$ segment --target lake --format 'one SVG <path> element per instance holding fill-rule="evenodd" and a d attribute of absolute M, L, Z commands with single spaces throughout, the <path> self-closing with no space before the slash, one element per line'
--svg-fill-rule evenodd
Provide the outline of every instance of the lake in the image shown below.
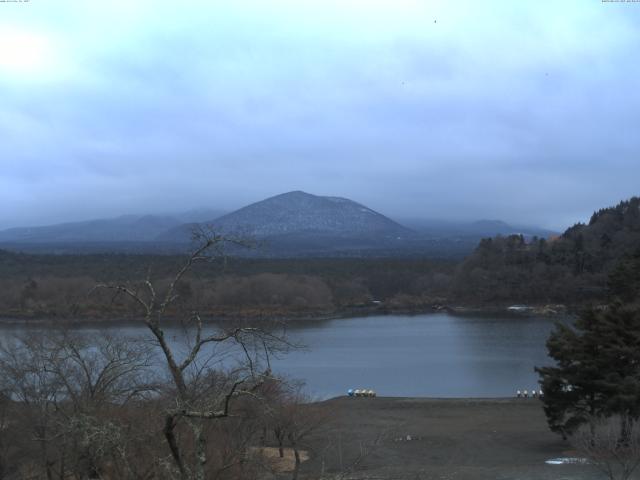
<path fill-rule="evenodd" d="M 546 354 L 545 342 L 553 326 L 553 319 L 528 317 L 455 316 L 443 313 L 435 313 L 411 316 L 393 315 L 351 318 L 299 323 L 289 329 L 289 333 L 294 340 L 307 346 L 272 361 L 273 371 L 305 382 L 307 392 L 315 398 L 326 398 L 345 394 L 349 388 L 362 388 L 373 389 L 381 396 L 481 397 L 513 396 L 516 390 L 539 388 L 533 366 L 548 365 L 550 361 Z M 101 327 L 132 337 L 146 334 L 145 327 L 137 323 L 114 327 Z M 6 326 L 1 330 L 6 335 L 24 330 L 21 326 Z M 178 327 L 167 328 L 168 337 L 177 338 L 181 335 Z M 84 326 L 77 329 L 90 333 L 101 329 L 94 326 Z"/>

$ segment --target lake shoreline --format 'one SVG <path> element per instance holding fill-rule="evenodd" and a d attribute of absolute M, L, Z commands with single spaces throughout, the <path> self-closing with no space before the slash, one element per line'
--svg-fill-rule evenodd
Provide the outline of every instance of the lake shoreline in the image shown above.
<path fill-rule="evenodd" d="M 513 396 L 517 390 L 538 388 L 534 367 L 548 364 L 545 343 L 554 324 L 552 319 L 540 317 L 497 317 L 493 315 L 457 316 L 444 312 L 431 312 L 423 315 L 378 315 L 336 319 L 263 324 L 263 330 L 286 334 L 289 344 L 298 347 L 275 353 L 270 359 L 270 369 L 285 378 L 305 382 L 307 392 L 312 398 L 323 399 L 346 393 L 349 388 L 373 389 L 381 396 L 440 398 L 492 398 Z M 23 322 L 2 324 L 0 331 L 7 338 L 40 332 L 46 336 L 64 330 L 90 338 L 102 335 L 114 335 L 122 339 L 150 338 L 149 330 L 141 320 L 120 319 L 116 321 L 76 324 L 71 326 L 62 324 Z M 183 353 L 194 332 L 179 322 L 173 324 L 165 322 L 162 327 L 170 346 Z M 235 328 L 243 324 L 206 324 L 206 334 L 218 328 Z M 235 344 L 229 342 L 223 355 L 231 354 Z M 237 361 L 232 354 L 227 361 Z"/>
<path fill-rule="evenodd" d="M 530 317 L 563 318 L 574 316 L 579 307 L 575 306 L 566 306 L 532 305 L 522 310 L 512 310 L 510 305 L 482 306 L 448 305 L 435 304 L 427 307 L 390 307 L 386 305 L 348 308 L 332 312 L 300 312 L 257 314 L 253 312 L 240 312 L 209 314 L 202 314 L 203 321 L 210 324 L 219 324 L 243 322 L 257 322 L 294 324 L 300 322 L 318 322 L 342 319 L 378 316 L 412 316 L 441 313 L 445 313 L 455 316 L 494 316 L 504 318 L 526 318 Z M 143 321 L 143 316 L 119 317 L 115 318 L 104 315 L 82 317 L 66 316 L 49 313 L 38 312 L 29 314 L 11 313 L 0 313 L 0 326 L 22 325 L 74 327 L 115 325 Z M 183 321 L 179 317 L 166 315 L 167 324 L 179 324 Z"/>

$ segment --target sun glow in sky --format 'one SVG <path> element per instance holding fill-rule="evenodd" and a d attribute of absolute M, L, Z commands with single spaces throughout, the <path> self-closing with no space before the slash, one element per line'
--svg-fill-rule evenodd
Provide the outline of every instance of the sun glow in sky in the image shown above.
<path fill-rule="evenodd" d="M 51 71 L 54 66 L 54 61 L 55 53 L 51 42 L 43 35 L 24 30 L 9 28 L 3 28 L 0 32 L 0 71 L 4 74 L 29 76 L 42 74 Z"/>

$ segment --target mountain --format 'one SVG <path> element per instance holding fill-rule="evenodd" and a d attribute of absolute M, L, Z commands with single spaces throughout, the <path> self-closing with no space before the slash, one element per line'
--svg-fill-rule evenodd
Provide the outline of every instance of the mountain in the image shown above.
<path fill-rule="evenodd" d="M 255 239 L 261 246 L 257 251 L 233 250 L 229 254 L 284 257 L 297 256 L 420 256 L 461 258 L 472 252 L 482 237 L 520 233 L 527 238 L 535 236 L 548 237 L 551 232 L 533 228 L 512 226 L 498 220 L 483 220 L 476 222 L 458 222 L 442 220 L 408 220 L 405 226 L 363 205 L 346 198 L 314 195 L 300 191 L 293 191 L 268 198 L 227 214 L 218 210 L 200 209 L 170 215 L 127 215 L 119 217 L 38 227 L 18 228 L 0 231 L 0 247 L 30 252 L 81 253 L 114 252 L 143 253 L 183 253 L 190 244 L 193 230 L 205 226 L 213 226 L 213 231 Z"/>
<path fill-rule="evenodd" d="M 351 200 L 338 197 L 318 196 L 300 191 L 293 191 L 265 199 L 208 222 L 221 232 L 236 233 L 258 238 L 298 235 L 318 235 L 353 236 L 372 235 L 381 236 L 398 236 L 411 234 L 410 230 L 379 213 Z M 171 230 L 157 238 L 176 241 L 185 238 L 186 233 L 196 225 L 188 224 Z"/>
<path fill-rule="evenodd" d="M 107 242 L 141 242 L 152 241 L 161 233 L 181 223 L 178 219 L 166 216 L 145 215 L 141 216 L 133 215 L 125 215 L 120 217 L 59 224 L 47 226 L 12 228 L 0 232 L 0 242 L 7 243 L 74 243 L 97 242 L 103 243 Z"/>
<path fill-rule="evenodd" d="M 342 235 L 361 235 L 366 234 L 389 235 L 400 235 L 410 233 L 408 229 L 379 213 L 351 200 L 338 197 L 318 196 L 299 191 L 294 191 L 272 197 L 245 207 L 217 219 L 212 223 L 224 231 L 242 231 L 250 235 L 259 236 L 287 235 L 299 233 L 318 233 Z"/>
<path fill-rule="evenodd" d="M 407 219 L 400 219 L 401 223 L 414 230 L 419 233 L 425 234 L 435 237 L 473 237 L 477 239 L 499 235 L 523 234 L 526 238 L 536 236 L 545 238 L 559 233 L 557 232 L 532 226 L 511 225 L 503 221 L 499 220 L 458 221 L 454 221 L 435 219 L 423 219 L 409 218 Z"/>
<path fill-rule="evenodd" d="M 383 215 L 361 204 L 345 198 L 313 195 L 302 191 L 292 191 L 257 202 L 206 223 L 212 226 L 218 232 L 255 239 L 262 245 L 256 254 L 272 256 L 331 255 L 361 255 L 363 251 L 389 252 L 404 249 L 411 244 L 414 232 Z M 158 241 L 179 243 L 187 241 L 197 224 L 186 224 L 172 229 L 157 237 Z"/>

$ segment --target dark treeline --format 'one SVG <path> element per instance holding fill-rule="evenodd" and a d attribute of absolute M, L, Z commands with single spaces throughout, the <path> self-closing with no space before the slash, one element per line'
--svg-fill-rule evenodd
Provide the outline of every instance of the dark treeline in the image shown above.
<path fill-rule="evenodd" d="M 594 213 L 588 224 L 577 224 L 567 230 L 559 237 L 547 239 L 534 238 L 529 240 L 517 235 L 483 240 L 475 251 L 459 267 L 452 290 L 453 297 L 462 301 L 490 303 L 520 302 L 543 303 L 569 303 L 580 304 L 606 300 L 608 275 L 616 268 L 629 262 L 628 256 L 640 247 L 640 198 L 635 197 L 614 207 L 600 210 Z"/>
<path fill-rule="evenodd" d="M 218 258 L 197 267 L 181 285 L 180 298 L 194 304 L 206 315 L 223 316 L 251 315 L 256 316 L 319 315 L 362 311 L 415 312 L 438 305 L 497 306 L 519 303 L 540 305 L 561 303 L 576 306 L 607 301 L 607 276 L 618 266 L 628 262 L 627 256 L 640 247 L 640 199 L 633 198 L 616 206 L 595 212 L 588 224 L 576 224 L 558 237 L 546 239 L 516 235 L 483 239 L 471 255 L 462 261 L 422 258 L 298 258 L 294 259 Z M 96 282 L 120 281 L 146 278 L 167 279 L 180 263 L 182 256 L 107 254 L 75 255 L 37 255 L 0 251 L 0 313 L 4 316 L 54 316 L 78 318 L 128 315 L 131 306 L 122 299 L 109 303 L 99 295 L 87 295 Z"/>
<path fill-rule="evenodd" d="M 195 305 L 204 315 L 248 315 L 330 314 L 340 311 L 373 307 L 375 301 L 382 301 L 387 308 L 422 308 L 445 300 L 455 273 L 456 263 L 452 261 L 420 259 L 247 259 L 229 257 L 225 259 L 216 259 L 198 266 L 181 284 L 179 293 L 182 301 Z M 97 317 L 118 313 L 124 316 L 131 314 L 129 302 L 121 297 L 108 303 L 101 292 L 89 294 L 95 283 L 145 278 L 148 274 L 157 279 L 169 278 L 184 257 L 137 255 L 35 255 L 0 252 L 0 312 L 6 316 L 56 316 L 76 318 Z"/>

